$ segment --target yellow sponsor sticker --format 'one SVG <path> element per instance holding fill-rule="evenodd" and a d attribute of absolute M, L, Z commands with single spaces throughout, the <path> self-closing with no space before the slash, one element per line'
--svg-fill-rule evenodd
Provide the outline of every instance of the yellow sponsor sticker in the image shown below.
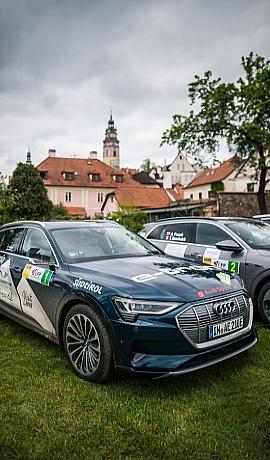
<path fill-rule="evenodd" d="M 213 265 L 213 261 L 214 262 L 212 258 L 204 257 L 203 259 L 203 263 L 207 265 Z"/>
<path fill-rule="evenodd" d="M 24 269 L 22 274 L 24 278 L 27 278 L 25 279 L 29 278 L 29 277 L 32 267 L 30 264 L 27 264 Z"/>

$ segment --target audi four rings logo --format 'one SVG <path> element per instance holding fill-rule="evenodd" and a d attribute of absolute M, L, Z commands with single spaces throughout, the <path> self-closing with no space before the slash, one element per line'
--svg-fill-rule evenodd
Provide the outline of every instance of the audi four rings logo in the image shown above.
<path fill-rule="evenodd" d="M 234 301 L 232 299 L 231 301 L 215 303 L 213 306 L 214 311 L 220 316 L 227 315 L 225 314 L 230 314 L 235 310 L 236 306 Z"/>

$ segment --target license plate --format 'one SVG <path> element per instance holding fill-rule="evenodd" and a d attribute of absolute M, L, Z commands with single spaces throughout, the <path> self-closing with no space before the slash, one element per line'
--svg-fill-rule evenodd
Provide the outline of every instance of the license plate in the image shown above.
<path fill-rule="evenodd" d="M 209 338 L 212 339 L 226 334 L 231 333 L 242 328 L 243 328 L 244 323 L 243 321 L 243 317 L 239 317 L 234 319 L 223 322 L 219 324 L 211 325 L 209 327 Z"/>

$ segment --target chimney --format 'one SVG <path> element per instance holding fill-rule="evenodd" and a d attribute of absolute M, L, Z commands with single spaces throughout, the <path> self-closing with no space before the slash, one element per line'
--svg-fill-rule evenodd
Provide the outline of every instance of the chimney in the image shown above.
<path fill-rule="evenodd" d="M 89 155 L 89 159 L 97 159 L 97 151 L 90 151 Z"/>
<path fill-rule="evenodd" d="M 48 152 L 48 157 L 52 158 L 55 157 L 56 157 L 56 150 L 54 149 L 49 149 Z"/>

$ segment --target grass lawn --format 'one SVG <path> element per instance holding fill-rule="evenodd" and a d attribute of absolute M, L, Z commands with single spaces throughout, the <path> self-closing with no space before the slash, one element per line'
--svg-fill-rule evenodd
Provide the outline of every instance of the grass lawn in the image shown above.
<path fill-rule="evenodd" d="M 111 384 L 96 386 L 80 380 L 73 374 L 63 353 L 60 348 L 6 319 L 0 326 L 0 459 L 42 459 L 46 460 L 93 459 L 250 459 L 270 459 L 270 330 L 259 330 L 259 344 L 242 356 L 192 375 L 156 381 L 135 378 L 119 378 Z"/>

